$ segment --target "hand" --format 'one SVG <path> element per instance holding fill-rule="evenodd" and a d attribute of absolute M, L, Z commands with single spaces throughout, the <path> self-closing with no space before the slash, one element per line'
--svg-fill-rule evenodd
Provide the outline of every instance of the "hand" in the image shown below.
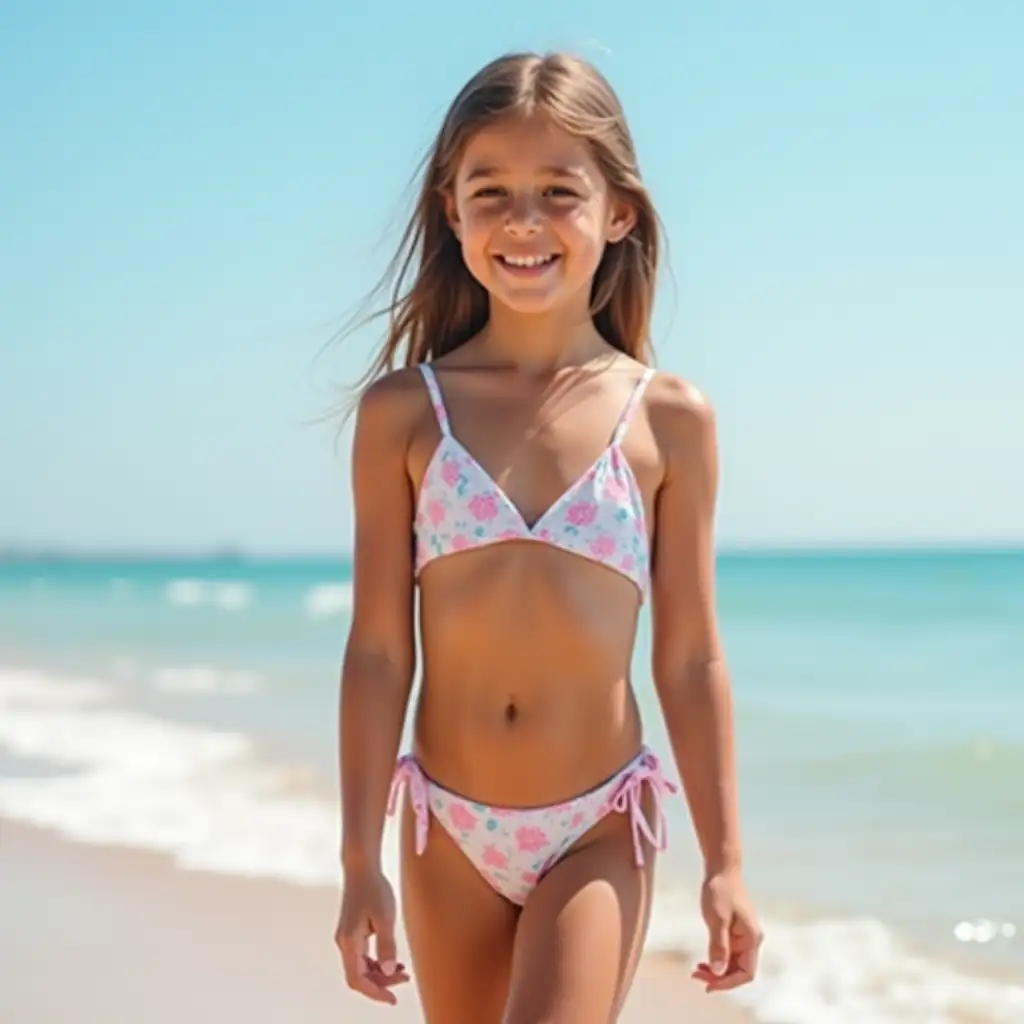
<path fill-rule="evenodd" d="M 350 988 L 377 1002 L 395 1006 L 397 1000 L 391 989 L 395 986 L 410 981 L 404 966 L 397 962 L 395 935 L 396 903 L 391 885 L 379 870 L 362 872 L 347 872 L 335 940 L 340 952 L 346 981 Z M 375 937 L 375 948 L 371 955 L 370 936 Z"/>
<path fill-rule="evenodd" d="M 698 964 L 691 976 L 706 984 L 706 992 L 729 990 L 750 982 L 755 977 L 759 950 L 763 937 L 748 895 L 738 871 L 728 871 L 709 876 L 702 885 L 701 910 L 709 932 L 709 960 Z"/>

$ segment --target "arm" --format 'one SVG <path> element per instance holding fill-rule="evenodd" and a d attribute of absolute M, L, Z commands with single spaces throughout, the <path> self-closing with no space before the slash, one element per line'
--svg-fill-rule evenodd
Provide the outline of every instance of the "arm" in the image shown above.
<path fill-rule="evenodd" d="M 343 662 L 339 721 L 342 822 L 342 862 L 347 872 L 358 869 L 378 870 L 388 794 L 414 675 L 412 527 L 413 500 L 406 462 L 409 433 L 408 405 L 399 374 L 374 382 L 361 399 L 357 415 L 352 456 L 352 478 L 355 526 L 352 622 Z"/>
<path fill-rule="evenodd" d="M 653 563 L 653 675 L 664 718 L 705 863 L 706 877 L 740 869 L 741 855 L 733 729 L 732 695 L 715 614 L 713 523 L 719 473 L 714 412 L 700 395 L 677 379 L 662 378 L 657 402 L 652 395 L 652 422 L 664 453 L 665 475 L 657 500 L 655 545 Z"/>
<path fill-rule="evenodd" d="M 714 413 L 701 396 L 680 381 L 659 380 L 660 402 L 652 401 L 651 422 L 664 455 L 665 475 L 658 495 L 654 552 L 654 682 L 704 860 L 701 911 L 708 928 L 708 962 L 698 964 L 693 974 L 712 993 L 746 984 L 755 977 L 762 934 L 741 878 L 740 834 L 733 735 L 732 695 L 715 614 L 713 523 L 718 482 L 718 458 Z"/>

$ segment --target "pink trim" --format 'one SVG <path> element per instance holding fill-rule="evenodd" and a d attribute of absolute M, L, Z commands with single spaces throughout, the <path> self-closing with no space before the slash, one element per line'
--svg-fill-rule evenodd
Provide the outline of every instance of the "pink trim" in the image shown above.
<path fill-rule="evenodd" d="M 407 755 L 399 759 L 393 775 L 388 799 L 387 812 L 389 816 L 394 815 L 401 786 L 406 785 L 416 821 L 415 850 L 418 855 L 423 853 L 426 847 L 429 824 L 429 793 L 427 780 L 414 757 Z"/>
<path fill-rule="evenodd" d="M 678 792 L 678 787 L 667 779 L 661 770 L 660 763 L 654 753 L 648 752 L 637 766 L 626 775 L 610 799 L 609 806 L 616 812 L 629 814 L 633 836 L 636 865 L 641 866 L 645 863 L 641 836 L 646 839 L 656 851 L 661 852 L 667 847 L 667 822 L 663 803 L 667 796 Z M 644 816 L 642 806 L 642 790 L 645 783 L 650 787 L 655 803 L 655 825 L 653 829 Z"/>
<path fill-rule="evenodd" d="M 666 797 L 680 790 L 665 777 L 657 757 L 647 747 L 613 779 L 579 796 L 551 807 L 518 809 L 488 807 L 451 793 L 430 781 L 412 755 L 403 756 L 396 764 L 388 799 L 387 814 L 395 814 L 402 785 L 406 786 L 415 819 L 415 853 L 420 856 L 426 848 L 431 812 L 483 874 L 505 896 L 520 904 L 542 875 L 559 860 L 577 838 L 611 812 L 629 815 L 636 866 L 644 866 L 644 839 L 659 853 L 667 846 Z M 650 788 L 654 801 L 654 824 L 645 818 L 642 805 L 644 785 Z M 542 847 L 526 846 L 527 840 L 542 842 Z M 543 848 L 550 843 L 550 855 L 545 857 Z M 487 832 L 477 827 L 489 821 Z"/>

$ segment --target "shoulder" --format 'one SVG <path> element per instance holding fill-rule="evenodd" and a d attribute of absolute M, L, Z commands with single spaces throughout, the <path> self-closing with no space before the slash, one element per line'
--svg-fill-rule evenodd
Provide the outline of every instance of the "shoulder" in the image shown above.
<path fill-rule="evenodd" d="M 357 403 L 356 422 L 357 433 L 380 442 L 407 442 L 424 415 L 430 412 L 430 400 L 420 370 L 414 366 L 394 370 L 374 380 L 364 388 Z"/>
<path fill-rule="evenodd" d="M 691 383 L 671 373 L 661 371 L 654 373 L 645 395 L 645 403 L 652 431 L 664 457 L 670 462 L 695 459 L 702 461 L 715 444 L 716 425 L 714 408 L 709 398 Z"/>

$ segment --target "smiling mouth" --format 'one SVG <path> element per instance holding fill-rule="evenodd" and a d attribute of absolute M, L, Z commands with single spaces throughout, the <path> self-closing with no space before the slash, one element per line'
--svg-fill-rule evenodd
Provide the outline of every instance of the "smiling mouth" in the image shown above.
<path fill-rule="evenodd" d="M 518 274 L 528 274 L 542 272 L 561 258 L 560 254 L 554 253 L 542 255 L 516 256 L 498 254 L 494 258 L 503 268 Z"/>

